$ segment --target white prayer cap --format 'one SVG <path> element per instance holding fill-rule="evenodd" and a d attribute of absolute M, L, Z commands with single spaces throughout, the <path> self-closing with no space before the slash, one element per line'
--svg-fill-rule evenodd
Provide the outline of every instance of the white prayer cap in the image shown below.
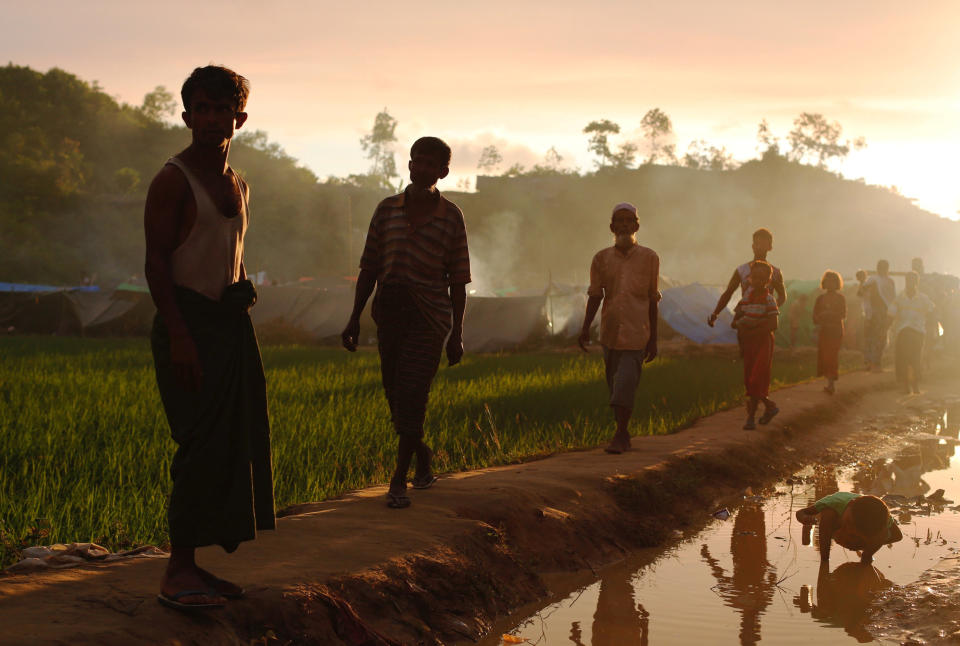
<path fill-rule="evenodd" d="M 633 213 L 634 217 L 638 217 L 638 208 L 631 203 L 627 202 L 623 202 L 616 205 L 613 209 L 612 214 L 614 214 L 620 211 L 627 211 Z"/>

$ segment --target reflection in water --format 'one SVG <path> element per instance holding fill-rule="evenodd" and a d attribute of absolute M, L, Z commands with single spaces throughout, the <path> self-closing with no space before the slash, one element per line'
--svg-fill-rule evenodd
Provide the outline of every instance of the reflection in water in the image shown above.
<path fill-rule="evenodd" d="M 570 596 L 521 622 L 513 619 L 512 629 L 537 645 L 605 646 L 615 644 L 771 644 L 797 646 L 870 640 L 864 627 L 866 607 L 880 589 L 913 581 L 933 562 L 950 554 L 950 546 L 960 542 L 960 516 L 946 503 L 916 500 L 921 491 L 945 489 L 939 499 L 960 497 L 960 460 L 954 458 L 960 433 L 960 399 L 941 416 L 934 416 L 911 430 L 913 445 L 889 457 L 850 468 L 813 467 L 777 486 L 776 494 L 757 504 L 748 499 L 729 521 L 715 521 L 692 541 L 683 541 L 656 557 L 650 553 L 604 572 L 599 582 L 571 590 Z M 805 506 L 839 490 L 885 496 L 915 539 L 892 546 L 881 561 L 885 577 L 872 567 L 853 562 L 821 568 L 818 550 L 810 547 L 793 518 L 798 505 Z M 650 639 L 650 616 L 657 616 L 657 640 Z M 485 646 L 500 646 L 500 640 L 489 640 Z M 942 533 L 943 540 L 921 540 Z M 740 622 L 730 621 L 731 608 Z M 729 545 L 732 572 L 726 558 Z M 773 599 L 783 592 L 782 604 Z M 693 566 L 700 560 L 709 567 Z"/>
<path fill-rule="evenodd" d="M 637 604 L 634 599 L 633 572 L 623 568 L 616 568 L 601 580 L 597 606 L 592 626 L 592 646 L 605 646 L 634 645 L 647 646 L 649 637 L 649 614 L 641 604 Z"/>
<path fill-rule="evenodd" d="M 762 505 L 747 504 L 738 511 L 734 525 L 731 542 L 731 552 L 733 563 L 733 576 L 728 576 L 717 560 L 712 557 L 706 544 L 701 547 L 701 555 L 708 565 L 717 581 L 716 589 L 726 604 L 738 610 L 741 614 L 740 645 L 753 645 L 760 641 L 760 618 L 773 599 L 777 584 L 776 569 L 767 561 L 767 541 L 765 529 L 765 515 Z"/>
<path fill-rule="evenodd" d="M 818 576 L 816 590 L 816 599 L 812 599 L 810 586 L 802 585 L 799 594 L 793 601 L 802 613 L 808 613 L 819 622 L 843 628 L 848 634 L 862 643 L 871 642 L 873 638 L 864 626 L 867 619 L 867 608 L 876 593 L 892 585 L 875 567 L 854 562 L 847 562 L 840 565 L 831 574 L 828 564 L 822 564 Z"/>
<path fill-rule="evenodd" d="M 858 470 L 854 477 L 858 492 L 881 496 L 892 495 L 911 497 L 926 495 L 932 488 L 923 477 L 924 474 L 949 468 L 950 461 L 956 449 L 953 442 L 939 440 L 933 437 L 926 437 L 899 451 L 893 459 L 880 459 Z M 949 409 L 934 420 L 935 424 L 934 433 L 940 437 L 957 439 L 960 432 L 960 408 L 955 407 Z"/>

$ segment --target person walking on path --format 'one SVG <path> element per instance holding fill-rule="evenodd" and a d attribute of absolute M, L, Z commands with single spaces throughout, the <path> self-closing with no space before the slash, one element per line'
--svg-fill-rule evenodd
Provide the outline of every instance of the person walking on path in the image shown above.
<path fill-rule="evenodd" d="M 835 384 L 839 377 L 839 355 L 844 333 L 844 322 L 846 318 L 846 301 L 841 291 L 843 287 L 842 277 L 836 271 L 828 270 L 823 274 L 820 285 L 826 291 L 816 299 L 813 311 L 813 322 L 817 328 L 818 345 L 817 376 L 827 378 L 827 384 L 824 389 L 829 395 L 835 393 Z"/>
<path fill-rule="evenodd" d="M 753 261 L 744 263 L 736 268 L 728 283 L 727 287 L 721 295 L 715 308 L 708 319 L 708 325 L 713 328 L 718 318 L 720 313 L 728 304 L 737 288 L 741 288 L 741 296 L 745 295 L 749 287 L 751 267 L 752 262 L 757 260 L 766 262 L 768 253 L 773 250 L 773 235 L 768 229 L 760 228 L 753 233 L 752 249 L 754 256 Z M 770 287 L 776 295 L 776 305 L 781 308 L 786 300 L 786 294 L 782 272 L 775 266 L 771 265 L 772 275 L 770 281 Z"/>
<path fill-rule="evenodd" d="M 865 272 L 858 272 L 859 285 L 857 295 L 863 300 L 865 321 L 864 328 L 865 341 L 864 346 L 865 361 L 868 369 L 874 372 L 882 372 L 882 356 L 887 343 L 889 324 L 888 310 L 896 297 L 896 289 L 893 279 L 889 277 L 889 263 L 885 260 L 878 260 L 876 274 L 867 278 Z"/>
<path fill-rule="evenodd" d="M 775 332 L 778 324 L 779 310 L 769 288 L 772 272 L 772 266 L 761 260 L 751 262 L 750 281 L 743 297 L 736 307 L 732 326 L 737 329 L 742 351 L 744 367 L 744 380 L 747 397 L 747 418 L 743 430 L 755 430 L 757 422 L 755 416 L 760 403 L 764 404 L 764 412 L 759 420 L 759 424 L 768 424 L 780 410 L 768 396 L 771 374 Z"/>
<path fill-rule="evenodd" d="M 906 274 L 906 285 L 904 291 L 896 297 L 889 311 L 893 319 L 893 333 L 895 341 L 895 361 L 896 379 L 905 393 L 919 393 L 919 382 L 922 374 L 923 362 L 923 351 L 928 321 L 935 309 L 933 301 L 925 294 L 919 291 L 919 277 L 916 272 L 911 271 Z"/>
<path fill-rule="evenodd" d="M 353 311 L 341 338 L 346 350 L 356 352 L 360 332 L 359 317 L 376 287 L 371 313 L 377 326 L 382 381 L 398 443 L 397 463 L 386 498 L 390 508 L 407 508 L 411 502 L 406 492 L 409 467 L 416 454 L 416 472 L 411 484 L 416 490 L 430 487 L 436 480 L 431 467 L 432 451 L 423 441 L 425 416 L 429 393 L 445 344 L 449 366 L 459 363 L 464 353 L 462 338 L 467 284 L 471 282 L 469 255 L 463 214 L 458 207 L 440 194 L 435 185 L 449 173 L 450 147 L 437 137 L 422 137 L 412 144 L 409 165 L 411 183 L 403 193 L 382 200 L 373 214 L 361 260 Z"/>
<path fill-rule="evenodd" d="M 610 394 L 610 405 L 614 412 L 616 431 L 606 451 L 613 454 L 621 454 L 630 448 L 629 422 L 632 415 L 636 390 L 641 376 L 643 364 L 651 362 L 657 355 L 657 342 L 659 257 L 652 249 L 637 244 L 636 234 L 640 227 L 637 208 L 629 203 L 621 203 L 614 207 L 609 228 L 615 237 L 615 244 L 596 253 L 592 261 L 585 316 L 578 342 L 583 351 L 587 351 L 592 323 L 602 302 L 600 337 L 604 358 L 606 379 Z"/>
<path fill-rule="evenodd" d="M 258 345 L 248 311 L 257 299 L 254 287 L 247 278 L 242 258 L 249 219 L 249 188 L 227 163 L 232 137 L 248 118 L 244 110 L 249 91 L 248 80 L 225 67 L 210 66 L 195 69 L 182 87 L 183 120 L 191 132 L 192 143 L 163 166 L 150 185 L 145 206 L 146 263 L 145 274 L 157 311 L 150 337 L 158 387 L 177 450 L 170 465 L 173 484 L 168 511 L 171 552 L 158 598 L 162 604 L 179 609 L 192 610 L 222 607 L 225 598 L 240 598 L 244 592 L 238 585 L 220 579 L 195 564 L 195 549 L 216 544 L 233 553 L 241 542 L 254 539 L 257 530 L 275 529 L 273 486 L 265 379 Z"/>

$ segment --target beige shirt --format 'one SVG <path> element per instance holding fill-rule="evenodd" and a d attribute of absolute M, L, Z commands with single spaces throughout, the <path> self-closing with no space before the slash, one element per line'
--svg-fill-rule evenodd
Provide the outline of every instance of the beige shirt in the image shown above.
<path fill-rule="evenodd" d="M 603 298 L 600 331 L 600 343 L 606 347 L 618 350 L 644 350 L 650 338 L 649 302 L 657 302 L 660 298 L 658 287 L 659 258 L 653 250 L 636 244 L 625 253 L 614 247 L 603 249 L 594 256 L 591 266 L 588 296 Z"/>

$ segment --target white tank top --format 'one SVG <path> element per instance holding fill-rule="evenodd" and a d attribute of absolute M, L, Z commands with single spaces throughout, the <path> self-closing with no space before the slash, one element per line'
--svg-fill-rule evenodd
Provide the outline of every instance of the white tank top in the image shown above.
<path fill-rule="evenodd" d="M 172 253 L 172 272 L 174 284 L 191 289 L 215 301 L 219 301 L 224 289 L 240 279 L 244 239 L 248 224 L 249 215 L 246 192 L 241 184 L 237 182 L 242 194 L 243 204 L 242 213 L 232 218 L 225 217 L 219 210 L 203 186 L 179 158 L 171 158 L 166 162 L 179 168 L 189 183 L 196 205 L 196 220 L 186 239 Z"/>

